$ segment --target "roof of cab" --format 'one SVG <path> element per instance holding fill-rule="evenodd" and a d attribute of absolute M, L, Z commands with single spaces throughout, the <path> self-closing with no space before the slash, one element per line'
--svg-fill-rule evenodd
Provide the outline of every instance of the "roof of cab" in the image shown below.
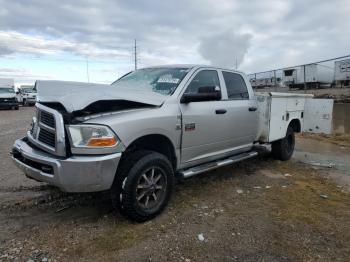
<path fill-rule="evenodd" d="M 211 68 L 223 70 L 226 70 L 238 73 L 243 74 L 244 72 L 237 70 L 234 69 L 217 66 L 200 64 L 169 64 L 165 65 L 162 65 L 152 66 L 140 68 L 140 69 L 155 68 L 193 68 L 197 68 L 195 69 L 202 68 Z"/>

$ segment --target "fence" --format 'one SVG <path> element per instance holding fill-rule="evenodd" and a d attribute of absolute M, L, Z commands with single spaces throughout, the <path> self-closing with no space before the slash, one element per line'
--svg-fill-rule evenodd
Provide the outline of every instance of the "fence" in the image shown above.
<path fill-rule="evenodd" d="M 295 88 L 304 89 L 308 89 L 328 87 L 350 87 L 350 55 L 344 56 L 306 64 L 300 65 L 277 69 L 249 74 L 248 76 L 254 89 L 265 88 L 273 88 L 277 90 L 287 88 L 291 89 Z"/>

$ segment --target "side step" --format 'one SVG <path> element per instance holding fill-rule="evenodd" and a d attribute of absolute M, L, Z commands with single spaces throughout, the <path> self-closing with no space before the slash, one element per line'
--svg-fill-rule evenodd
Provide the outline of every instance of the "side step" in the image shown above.
<path fill-rule="evenodd" d="M 249 151 L 251 152 L 244 153 L 237 155 L 229 157 L 230 158 L 223 159 L 208 163 L 193 167 L 185 170 L 179 171 L 179 175 L 184 178 L 186 178 L 194 176 L 199 174 L 205 172 L 224 166 L 232 164 L 258 155 L 258 152 L 254 151 Z"/>

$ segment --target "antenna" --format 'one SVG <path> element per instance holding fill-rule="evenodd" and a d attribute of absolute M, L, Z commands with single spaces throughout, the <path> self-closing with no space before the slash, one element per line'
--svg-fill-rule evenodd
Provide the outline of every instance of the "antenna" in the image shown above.
<path fill-rule="evenodd" d="M 137 69 L 137 42 L 135 38 L 134 43 L 134 65 L 136 71 Z"/>

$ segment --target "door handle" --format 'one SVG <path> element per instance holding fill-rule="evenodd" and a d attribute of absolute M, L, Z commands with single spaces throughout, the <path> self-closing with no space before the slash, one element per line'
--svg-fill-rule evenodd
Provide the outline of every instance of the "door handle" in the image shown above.
<path fill-rule="evenodd" d="M 257 109 L 257 107 L 249 107 L 249 109 L 247 110 L 252 111 L 256 111 Z"/>
<path fill-rule="evenodd" d="M 214 112 L 217 114 L 224 114 L 228 111 L 225 109 L 218 109 Z"/>

